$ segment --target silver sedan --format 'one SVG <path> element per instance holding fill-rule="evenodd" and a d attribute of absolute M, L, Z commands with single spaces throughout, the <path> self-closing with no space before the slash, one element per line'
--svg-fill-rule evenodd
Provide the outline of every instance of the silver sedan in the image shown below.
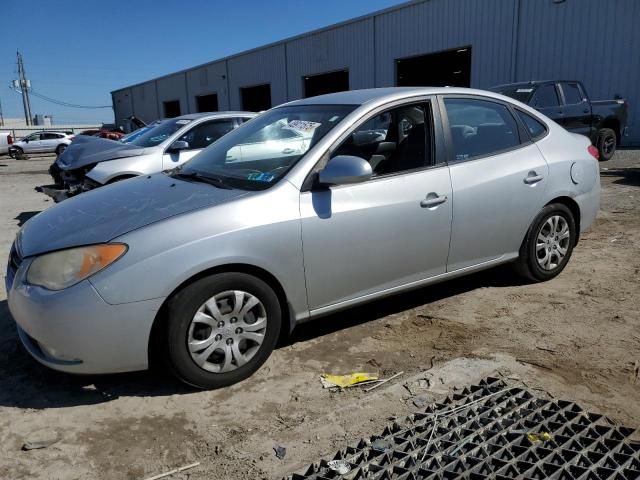
<path fill-rule="evenodd" d="M 552 279 L 565 268 L 582 232 L 594 222 L 599 206 L 600 187 L 596 150 L 584 136 L 572 134 L 524 104 L 496 94 L 475 90 L 447 88 L 393 88 L 344 92 L 292 102 L 263 113 L 217 141 L 178 169 L 100 188 L 50 208 L 27 222 L 12 247 L 6 279 L 9 305 L 25 348 L 40 362 L 52 368 L 73 373 L 105 373 L 146 369 L 153 351 L 165 356 L 174 373 L 183 381 L 201 388 L 215 388 L 235 383 L 254 373 L 273 351 L 281 331 L 290 332 L 298 323 L 379 298 L 509 262 L 532 283 Z M 293 148 L 282 141 L 290 138 L 300 139 Z M 237 156 L 250 145 L 251 156 Z"/>

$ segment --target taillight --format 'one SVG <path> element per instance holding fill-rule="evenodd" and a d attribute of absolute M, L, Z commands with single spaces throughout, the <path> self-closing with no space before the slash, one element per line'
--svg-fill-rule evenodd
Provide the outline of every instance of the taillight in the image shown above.
<path fill-rule="evenodd" d="M 8 145 L 12 145 L 13 143 L 13 139 L 12 135 L 8 134 L 10 135 L 7 135 L 7 141 Z"/>
<path fill-rule="evenodd" d="M 599 152 L 597 148 L 593 145 L 589 145 L 587 151 L 588 149 L 589 154 L 595 158 L 597 160 L 599 160 Z"/>

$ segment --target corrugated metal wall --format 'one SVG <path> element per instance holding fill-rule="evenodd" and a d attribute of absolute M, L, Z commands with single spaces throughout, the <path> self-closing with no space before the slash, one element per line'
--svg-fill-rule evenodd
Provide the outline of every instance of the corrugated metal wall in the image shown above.
<path fill-rule="evenodd" d="M 582 81 L 592 99 L 613 99 L 616 94 L 630 100 L 628 144 L 640 145 L 640 0 L 567 0 L 561 3 L 536 0 L 521 0 L 517 46 L 516 79 L 524 81 L 534 79 L 577 79 Z"/>
<path fill-rule="evenodd" d="M 376 86 L 395 86 L 395 60 L 397 59 L 466 46 L 472 46 L 472 71 L 471 78 L 472 86 L 481 88 L 509 81 L 511 69 L 511 47 L 513 42 L 515 1 L 511 0 L 436 0 L 412 5 L 375 17 L 376 55 Z"/>
<path fill-rule="evenodd" d="M 180 103 L 180 108 L 181 114 L 189 113 L 188 102 L 188 97 L 190 96 L 186 89 L 186 79 L 185 72 L 181 72 L 176 74 L 161 78 L 156 81 L 157 97 L 157 101 L 160 114 L 164 116 L 163 102 L 178 100 Z"/>
<path fill-rule="evenodd" d="M 218 98 L 218 105 L 220 110 L 226 110 L 230 108 L 229 103 L 229 97 L 227 87 L 227 73 L 225 61 L 222 61 L 210 64 L 186 72 L 187 81 L 189 112 L 197 112 L 196 96 L 211 94 L 217 94 Z"/>
<path fill-rule="evenodd" d="M 156 93 L 155 82 L 151 82 L 132 87 L 131 92 L 133 108 L 135 115 L 146 122 L 150 122 L 162 116 L 162 114 L 158 104 Z"/>
<path fill-rule="evenodd" d="M 254 50 L 145 83 L 143 100 L 141 85 L 113 92 L 116 119 L 126 118 L 133 111 L 140 116 L 153 114 L 153 106 L 162 115 L 162 101 L 180 99 L 182 113 L 195 112 L 195 95 L 217 92 L 220 109 L 241 109 L 240 88 L 266 83 L 271 84 L 272 105 L 303 97 L 303 76 L 349 69 L 350 89 L 395 85 L 395 60 L 403 58 L 467 46 L 472 46 L 471 85 L 482 88 L 518 80 L 561 78 L 582 80 L 593 99 L 610 99 L 618 94 L 630 100 L 630 134 L 625 143 L 640 145 L 640 41 L 640 0 L 568 0 L 557 2 L 553 0 L 418 0 L 391 9 Z M 127 102 L 122 92 L 132 94 Z M 157 99 L 152 98 L 157 87 Z"/>
<path fill-rule="evenodd" d="M 287 98 L 285 48 L 284 44 L 280 44 L 271 47 L 230 58 L 228 62 L 229 81 L 232 86 L 230 90 L 231 110 L 240 110 L 242 105 L 240 97 L 240 88 L 254 86 L 267 83 L 271 85 L 271 101 L 273 106 L 286 102 Z"/>
<path fill-rule="evenodd" d="M 373 18 L 369 18 L 364 20 L 306 36 L 287 43 L 288 89 L 290 99 L 304 98 L 304 76 L 346 69 L 349 71 L 349 83 L 350 89 L 359 89 L 373 86 L 374 63 Z"/>

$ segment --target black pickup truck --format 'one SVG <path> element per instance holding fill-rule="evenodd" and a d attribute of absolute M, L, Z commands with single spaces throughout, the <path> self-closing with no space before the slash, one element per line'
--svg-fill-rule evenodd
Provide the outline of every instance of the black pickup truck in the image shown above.
<path fill-rule="evenodd" d="M 627 102 L 623 99 L 596 101 L 591 101 L 582 83 L 578 81 L 570 81 L 553 80 L 549 81 L 534 81 L 523 83 L 515 83 L 496 86 L 488 90 L 508 96 L 527 104 L 536 109 L 568 130 L 577 133 L 587 136 L 598 149 L 601 161 L 611 160 L 625 133 L 627 120 Z"/>

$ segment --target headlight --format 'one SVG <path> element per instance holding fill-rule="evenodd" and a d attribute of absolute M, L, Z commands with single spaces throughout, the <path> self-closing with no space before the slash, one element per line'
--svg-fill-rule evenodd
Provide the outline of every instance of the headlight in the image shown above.
<path fill-rule="evenodd" d="M 71 286 L 91 276 L 119 259 L 127 250 L 127 246 L 123 244 L 100 244 L 69 249 L 42 255 L 33 260 L 27 273 L 27 283 L 34 285 L 38 285 L 51 290 L 61 290 Z"/>

